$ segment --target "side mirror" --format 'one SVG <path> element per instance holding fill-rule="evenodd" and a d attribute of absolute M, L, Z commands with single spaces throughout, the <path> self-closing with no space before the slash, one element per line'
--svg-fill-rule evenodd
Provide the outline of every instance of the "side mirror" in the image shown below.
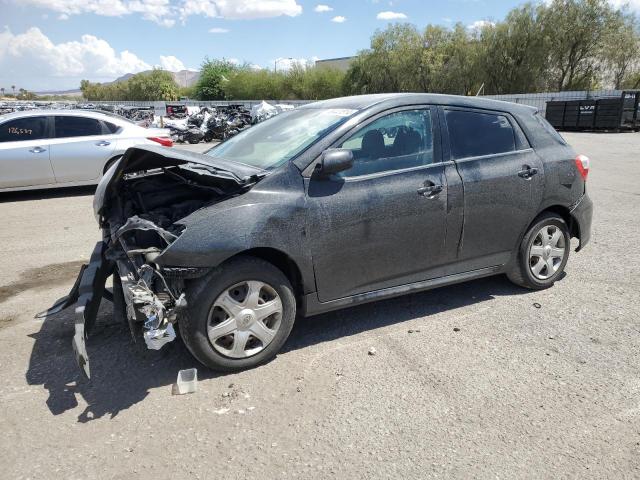
<path fill-rule="evenodd" d="M 354 160 L 352 151 L 347 149 L 328 149 L 323 152 L 319 163 L 315 166 L 315 173 L 322 176 L 326 176 L 346 170 L 350 169 L 353 165 Z"/>

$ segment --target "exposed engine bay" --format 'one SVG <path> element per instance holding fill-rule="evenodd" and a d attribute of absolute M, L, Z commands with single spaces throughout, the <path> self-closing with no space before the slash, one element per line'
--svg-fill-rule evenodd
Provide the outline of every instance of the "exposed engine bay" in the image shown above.
<path fill-rule="evenodd" d="M 77 302 L 76 333 L 73 344 L 78 362 L 88 377 L 90 373 L 84 340 L 94 323 L 101 297 L 112 300 L 114 304 L 114 316 L 127 319 L 134 339 L 142 327 L 144 339 L 148 348 L 156 350 L 176 338 L 174 326 L 187 307 L 188 300 L 185 290 L 185 281 L 206 275 L 208 268 L 178 266 L 174 267 L 160 266 L 155 261 L 183 232 L 186 227 L 179 222 L 198 210 L 246 192 L 265 175 L 258 173 L 246 175 L 242 168 L 235 172 L 225 169 L 229 165 L 215 166 L 203 160 L 204 156 L 157 147 L 130 148 L 123 158 L 110 169 L 99 184 L 94 200 L 94 210 L 103 234 L 103 240 L 96 245 L 89 264 L 82 269 L 72 291 L 41 316 L 53 314 Z M 113 274 L 113 295 L 105 289 L 105 281 Z"/>

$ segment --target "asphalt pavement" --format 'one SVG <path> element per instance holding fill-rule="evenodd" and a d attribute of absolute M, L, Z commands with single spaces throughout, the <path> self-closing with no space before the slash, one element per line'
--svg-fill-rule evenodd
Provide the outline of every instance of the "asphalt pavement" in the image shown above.
<path fill-rule="evenodd" d="M 593 159 L 587 187 L 596 207 L 591 242 L 582 252 L 570 254 L 566 277 L 550 289 L 536 293 L 517 288 L 500 276 L 362 306 L 298 321 L 282 354 L 265 366 L 233 375 L 218 375 L 201 368 L 178 340 L 158 351 L 147 350 L 140 338 L 134 343 L 126 325 L 113 323 L 110 304 L 102 305 L 98 325 L 88 342 L 94 379 L 82 382 L 72 355 L 73 311 L 39 321 L 32 316 L 66 294 L 99 237 L 91 206 L 93 188 L 0 194 L 0 433 L 0 477 L 14 479 L 94 478 L 121 479 L 215 478 L 234 479 L 332 478 L 347 479 L 380 478 L 640 478 L 640 248 L 640 186 L 640 133 L 603 134 L 577 133 L 564 135 L 577 150 Z M 178 369 L 198 367 L 198 392 L 183 396 L 171 395 Z"/>

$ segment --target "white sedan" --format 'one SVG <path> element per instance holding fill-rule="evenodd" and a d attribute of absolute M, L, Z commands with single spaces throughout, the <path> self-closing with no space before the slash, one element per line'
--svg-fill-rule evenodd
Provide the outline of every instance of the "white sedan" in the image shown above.
<path fill-rule="evenodd" d="M 122 117 L 93 111 L 69 110 L 43 110 L 18 112 L 0 116 L 0 192 L 9 191 L 97 184 L 104 173 L 129 147 L 142 144 L 173 146 L 168 130 L 140 127 Z"/>

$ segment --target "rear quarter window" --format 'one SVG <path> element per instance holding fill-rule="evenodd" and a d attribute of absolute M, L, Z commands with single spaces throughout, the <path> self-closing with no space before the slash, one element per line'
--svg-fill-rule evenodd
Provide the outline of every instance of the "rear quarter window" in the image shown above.
<path fill-rule="evenodd" d="M 25 117 L 8 121 L 0 125 L 0 142 L 24 141 L 44 139 L 48 137 L 47 130 L 47 117 Z"/>
<path fill-rule="evenodd" d="M 104 121 L 103 123 L 105 127 L 106 131 L 106 133 L 110 134 L 114 134 L 119 132 L 121 128 L 121 127 L 118 126 L 112 123 Z"/>
<path fill-rule="evenodd" d="M 567 145 L 567 142 L 565 140 L 554 128 L 547 120 L 537 113 L 533 115 L 536 120 L 543 130 L 557 142 L 563 145 Z"/>
<path fill-rule="evenodd" d="M 451 152 L 454 159 L 482 156 L 512 152 L 516 150 L 516 136 L 512 125 L 505 115 L 458 110 L 446 110 L 445 114 L 451 147 Z"/>

